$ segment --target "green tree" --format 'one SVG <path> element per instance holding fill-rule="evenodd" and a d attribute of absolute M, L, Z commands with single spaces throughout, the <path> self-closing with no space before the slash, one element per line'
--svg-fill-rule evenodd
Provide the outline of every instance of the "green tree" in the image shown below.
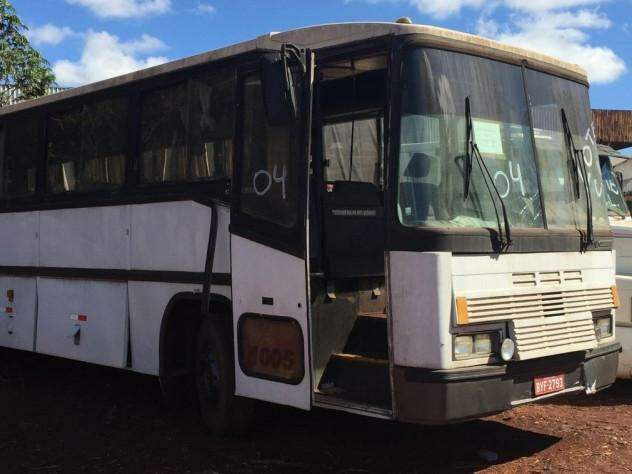
<path fill-rule="evenodd" d="M 55 78 L 49 64 L 38 51 L 33 48 L 24 34 L 28 29 L 21 21 L 14 8 L 8 0 L 0 0 L 0 84 L 6 86 L 0 94 L 0 107 L 8 104 L 11 94 L 17 91 L 19 101 L 39 97 L 46 94 L 47 89 L 54 84 Z"/>

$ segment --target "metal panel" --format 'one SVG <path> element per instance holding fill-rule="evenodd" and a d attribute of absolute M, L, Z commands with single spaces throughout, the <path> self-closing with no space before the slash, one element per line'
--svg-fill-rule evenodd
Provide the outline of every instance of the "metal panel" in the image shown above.
<path fill-rule="evenodd" d="M 239 316 L 245 313 L 263 314 L 293 318 L 300 324 L 303 333 L 305 374 L 300 383 L 295 385 L 247 376 L 236 363 L 236 394 L 249 397 L 305 409 L 309 409 L 311 405 L 311 392 L 309 350 L 309 336 L 307 314 L 306 262 L 302 259 L 284 253 L 234 235 L 231 235 L 233 308 L 235 341 L 239 340 L 237 331 Z M 235 344 L 235 360 L 238 361 L 238 344 Z"/>
<path fill-rule="evenodd" d="M 12 213 L 0 214 L 0 265 L 11 266 L 34 266 L 38 265 L 38 211 L 34 212 Z"/>
<path fill-rule="evenodd" d="M 37 300 L 36 295 L 36 278 L 29 278 L 0 277 L 0 346 L 24 350 L 32 351 L 34 347 L 35 325 L 35 317 Z"/>
<path fill-rule="evenodd" d="M 36 352 L 115 367 L 125 367 L 127 362 L 128 320 L 127 283 L 101 282 L 61 279 L 38 278 L 38 314 Z M 77 338 L 78 329 L 80 333 Z"/>
<path fill-rule="evenodd" d="M 450 334 L 449 334 L 452 298 L 451 263 L 451 253 L 390 252 L 388 260 L 388 267 L 390 312 L 392 324 L 392 341 L 394 364 L 410 367 L 441 368 L 448 367 L 452 360 Z"/>
<path fill-rule="evenodd" d="M 202 205 L 191 201 L 175 202 L 135 205 L 131 207 L 132 236 L 131 243 L 131 269 L 204 272 L 212 212 L 211 208 Z"/>
<path fill-rule="evenodd" d="M 159 340 L 161 323 L 167 305 L 174 295 L 181 292 L 201 292 L 201 285 L 189 285 L 162 283 L 138 282 L 129 282 L 129 299 L 132 365 L 132 370 L 152 375 L 159 375 Z"/>
<path fill-rule="evenodd" d="M 40 212 L 40 266 L 49 267 L 101 268 L 110 269 L 129 269 L 129 206 L 112 206 L 104 207 L 56 210 Z"/>

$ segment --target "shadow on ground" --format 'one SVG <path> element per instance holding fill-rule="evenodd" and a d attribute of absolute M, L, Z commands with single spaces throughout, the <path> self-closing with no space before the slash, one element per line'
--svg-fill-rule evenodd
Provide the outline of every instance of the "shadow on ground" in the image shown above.
<path fill-rule="evenodd" d="M 632 405 L 632 380 L 617 380 L 615 384 L 593 395 L 587 396 L 582 391 L 575 394 L 552 398 L 541 403 L 551 405 L 567 405 L 581 407 L 601 407 L 624 406 Z"/>
<path fill-rule="evenodd" d="M 308 413 L 276 406 L 261 406 L 252 432 L 240 438 L 213 440 L 205 433 L 192 408 L 173 410 L 162 405 L 157 379 L 151 377 L 48 357 L 0 349 L 0 462 L 4 472 L 191 472 L 199 473 L 223 472 L 416 472 L 441 471 L 468 472 L 489 466 L 477 454 L 480 448 L 500 453 L 498 464 L 534 454 L 557 442 L 558 438 L 510 427 L 500 422 L 482 420 L 446 427 L 423 427 L 389 422 L 322 410 Z"/>

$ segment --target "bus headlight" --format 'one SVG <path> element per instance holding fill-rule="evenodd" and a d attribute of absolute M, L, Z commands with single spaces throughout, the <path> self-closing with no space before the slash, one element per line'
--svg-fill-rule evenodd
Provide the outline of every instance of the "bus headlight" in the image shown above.
<path fill-rule="evenodd" d="M 454 339 L 454 355 L 455 359 L 460 359 L 483 356 L 490 355 L 494 350 L 494 340 L 496 333 L 479 333 L 475 334 L 471 334 L 457 335 Z"/>
<path fill-rule="evenodd" d="M 613 331 L 612 316 L 607 316 L 605 317 L 598 317 L 593 320 L 594 323 L 595 333 L 598 340 L 609 337 L 613 335 Z"/>
<path fill-rule="evenodd" d="M 501 353 L 501 357 L 504 361 L 508 361 L 512 359 L 515 351 L 515 344 L 513 340 L 507 337 L 502 343 L 500 353 Z"/>

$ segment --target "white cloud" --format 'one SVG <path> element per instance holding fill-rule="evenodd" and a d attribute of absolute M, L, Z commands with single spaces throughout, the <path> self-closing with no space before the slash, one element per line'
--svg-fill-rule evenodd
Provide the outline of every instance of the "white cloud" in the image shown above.
<path fill-rule="evenodd" d="M 210 4 L 206 3 L 199 3 L 196 8 L 196 12 L 202 14 L 214 14 L 216 11 L 216 7 Z"/>
<path fill-rule="evenodd" d="M 171 0 L 66 0 L 68 3 L 83 6 L 90 9 L 95 15 L 105 18 L 123 18 L 142 17 L 150 15 L 166 13 L 171 7 Z"/>
<path fill-rule="evenodd" d="M 439 19 L 443 19 L 451 15 L 459 13 L 462 9 L 477 9 L 481 8 L 489 10 L 502 6 L 515 10 L 537 12 L 556 10 L 561 10 L 605 3 L 611 0 L 365 0 L 370 3 L 378 3 L 386 1 L 405 2 L 414 7 L 422 14 L 431 16 Z"/>
<path fill-rule="evenodd" d="M 557 57 L 580 65 L 588 72 L 589 80 L 593 83 L 608 83 L 616 81 L 626 70 L 625 61 L 611 49 L 605 46 L 592 44 L 588 30 L 612 28 L 613 24 L 611 20 L 598 10 L 599 6 L 611 0 L 363 0 L 372 4 L 385 2 L 404 3 L 414 7 L 422 14 L 438 19 L 443 19 L 460 13 L 465 10 L 476 10 L 479 16 L 476 27 L 477 34 L 506 43 L 530 49 Z M 506 22 L 500 23 L 497 15 L 491 15 L 499 12 L 508 13 Z"/>
<path fill-rule="evenodd" d="M 62 42 L 67 38 L 74 35 L 73 29 L 65 26 L 61 27 L 49 23 L 41 26 L 30 28 L 27 32 L 28 39 L 36 45 L 43 45 L 45 44 L 56 45 Z"/>
<path fill-rule="evenodd" d="M 460 12 L 460 10 L 467 7 L 478 8 L 482 7 L 487 3 L 486 0 L 408 0 L 409 4 L 417 8 L 421 13 L 426 14 L 439 19 L 443 19 L 453 14 Z"/>
<path fill-rule="evenodd" d="M 52 65 L 59 84 L 66 86 L 76 86 L 109 78 L 164 63 L 169 59 L 163 56 L 143 56 L 150 53 L 165 49 L 166 45 L 160 40 L 146 34 L 135 40 L 126 42 L 122 41 L 116 36 L 104 31 L 99 32 L 89 31 L 85 34 L 86 39 L 82 55 L 78 61 L 62 60 L 57 61 Z"/>
<path fill-rule="evenodd" d="M 147 34 L 143 34 L 140 38 L 129 42 L 119 43 L 121 50 L 128 54 L 138 54 L 149 53 L 158 51 L 168 49 L 167 45 L 162 40 Z"/>
<path fill-rule="evenodd" d="M 587 72 L 591 83 L 609 83 L 617 80 L 626 70 L 625 62 L 610 48 L 603 46 L 594 46 L 589 43 L 590 38 L 585 29 L 603 29 L 611 27 L 611 21 L 604 16 L 593 11 L 580 10 L 576 11 L 550 11 L 527 13 L 515 16 L 512 24 L 501 31 L 495 21 L 480 18 L 477 27 L 477 33 L 508 44 L 526 48 L 557 57 L 582 66 Z"/>

